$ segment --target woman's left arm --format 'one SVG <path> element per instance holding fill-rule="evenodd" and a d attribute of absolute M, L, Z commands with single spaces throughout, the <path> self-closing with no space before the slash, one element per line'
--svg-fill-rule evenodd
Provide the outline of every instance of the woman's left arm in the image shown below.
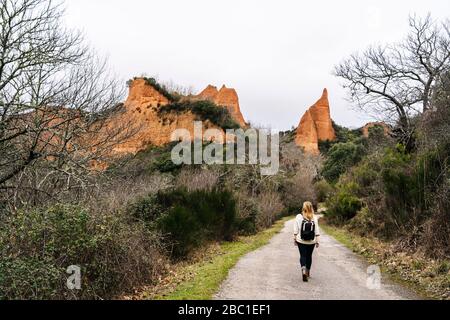
<path fill-rule="evenodd" d="M 319 222 L 318 224 L 318 219 L 316 219 L 316 226 L 315 230 L 316 242 L 316 246 L 318 249 L 319 245 L 320 231 Z"/>

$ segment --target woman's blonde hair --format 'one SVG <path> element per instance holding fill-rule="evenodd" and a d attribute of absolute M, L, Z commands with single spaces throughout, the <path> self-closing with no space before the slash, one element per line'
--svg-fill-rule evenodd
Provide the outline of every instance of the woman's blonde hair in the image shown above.
<path fill-rule="evenodd" d="M 313 206 L 311 202 L 307 201 L 308 202 L 304 202 L 302 212 L 303 217 L 309 220 L 313 220 L 314 218 L 314 210 Z"/>

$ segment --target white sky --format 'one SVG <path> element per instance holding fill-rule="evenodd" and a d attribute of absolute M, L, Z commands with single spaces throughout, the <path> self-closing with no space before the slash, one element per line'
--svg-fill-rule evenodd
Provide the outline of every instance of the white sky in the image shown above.
<path fill-rule="evenodd" d="M 350 54 L 363 49 L 372 44 L 390 42 L 402 39 L 407 31 L 408 14 L 426 15 L 429 11 L 436 20 L 450 17 L 450 0 L 367 0 L 313 1 L 277 0 L 226 0 L 66 0 L 66 17 L 68 25 L 82 30 L 90 44 L 102 54 L 108 56 L 113 70 L 125 80 L 143 74 L 151 76 L 156 75 L 162 81 L 172 81 L 186 87 L 193 86 L 198 92 L 209 84 L 219 86 L 225 84 L 236 89 L 240 97 L 241 109 L 245 118 L 254 124 L 269 125 L 274 129 L 288 129 L 297 125 L 304 111 L 319 98 L 325 86 L 329 91 L 332 118 L 340 125 L 359 126 L 367 122 L 363 114 L 356 112 L 346 100 L 346 92 L 340 86 L 341 81 L 331 74 L 334 66 Z"/>

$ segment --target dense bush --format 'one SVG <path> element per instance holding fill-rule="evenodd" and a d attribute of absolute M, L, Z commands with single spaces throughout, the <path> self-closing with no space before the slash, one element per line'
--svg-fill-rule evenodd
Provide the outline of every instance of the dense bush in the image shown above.
<path fill-rule="evenodd" d="M 336 190 L 327 203 L 330 214 L 337 222 L 350 221 L 349 226 L 354 230 L 362 234 L 374 234 L 385 238 L 401 240 L 403 246 L 415 249 L 419 246 L 427 249 L 427 253 L 434 256 L 441 257 L 447 253 L 450 240 L 449 206 L 448 193 L 449 188 L 450 148 L 449 142 L 444 141 L 436 146 L 430 146 L 421 152 L 408 153 L 402 145 L 393 146 L 369 154 L 360 162 L 346 171 L 340 178 L 336 186 Z M 360 204 L 367 206 L 358 213 Z"/>
<path fill-rule="evenodd" d="M 157 172 L 165 173 L 169 173 L 174 172 L 178 170 L 183 166 L 179 164 L 175 164 L 172 160 L 171 154 L 172 153 L 168 152 L 160 155 L 154 159 L 153 160 L 150 164 L 149 168 L 150 172 L 159 171 Z"/>
<path fill-rule="evenodd" d="M 132 217 L 138 221 L 144 222 L 147 226 L 152 226 L 158 217 L 159 218 L 165 209 L 163 206 L 158 203 L 156 195 L 150 194 L 151 195 L 143 196 L 138 198 L 133 202 L 128 205 L 127 211 Z"/>
<path fill-rule="evenodd" d="M 178 113 L 191 111 L 195 115 L 202 121 L 209 121 L 214 124 L 223 129 L 238 129 L 239 125 L 233 120 L 228 110 L 224 107 L 215 105 L 213 102 L 207 101 L 185 101 L 172 103 L 161 107 L 158 111 L 161 115 L 168 113 L 174 112 Z"/>
<path fill-rule="evenodd" d="M 349 221 L 348 225 L 351 230 L 356 233 L 362 236 L 369 236 L 373 234 L 380 234 L 384 226 L 379 219 L 378 222 L 373 213 L 367 208 L 369 207 L 364 207 L 356 214 L 354 218 Z"/>
<path fill-rule="evenodd" d="M 411 156 L 405 152 L 403 147 L 400 146 L 396 148 L 387 149 L 382 159 L 382 170 L 381 174 L 383 190 L 385 197 L 385 204 L 387 219 L 398 225 L 404 225 L 408 222 L 417 219 L 422 208 L 423 200 L 418 194 L 419 186 L 411 164 Z"/>
<path fill-rule="evenodd" d="M 192 249 L 201 245 L 210 240 L 231 240 L 235 234 L 238 223 L 236 217 L 236 203 L 231 193 L 227 191 L 211 190 L 212 191 L 200 190 L 190 192 L 184 189 L 178 189 L 160 192 L 155 196 L 152 195 L 139 201 L 131 207 L 134 216 L 144 220 L 147 224 L 165 234 L 165 242 L 171 249 L 173 257 L 178 258 L 186 256 Z"/>
<path fill-rule="evenodd" d="M 333 127 L 337 138 L 333 141 L 325 140 L 327 141 L 319 141 L 319 149 L 322 154 L 327 155 L 330 149 L 335 145 L 339 143 L 345 143 L 349 142 L 360 143 L 362 138 L 362 131 L 359 129 L 354 130 L 346 128 L 337 124 L 333 120 Z"/>
<path fill-rule="evenodd" d="M 344 183 L 344 184 L 338 184 L 336 193 L 331 196 L 326 203 L 327 209 L 327 217 L 336 222 L 345 222 L 355 217 L 359 210 L 361 210 L 363 206 L 362 202 L 356 194 L 357 194 L 359 187 L 356 183 Z"/>
<path fill-rule="evenodd" d="M 0 299 L 49 299 L 112 298 L 115 294 L 122 293 L 143 281 L 151 282 L 162 268 L 162 259 L 159 246 L 159 237 L 146 229 L 143 224 L 128 222 L 119 215 L 110 215 L 94 216 L 81 207 L 65 205 L 57 205 L 50 208 L 12 213 L 2 219 L 0 230 Z M 66 269 L 72 265 L 80 266 L 82 275 L 81 290 L 68 290 L 66 286 L 67 276 Z"/>
<path fill-rule="evenodd" d="M 345 143 L 339 143 L 332 146 L 328 153 L 328 156 L 324 163 L 321 174 L 322 174 L 324 178 L 331 182 L 336 182 L 342 174 L 346 172 L 350 168 L 359 162 L 363 157 L 365 153 L 365 148 L 361 144 L 357 144 L 352 142 L 347 142 Z"/>
<path fill-rule="evenodd" d="M 314 187 L 316 194 L 318 202 L 325 202 L 333 192 L 333 187 L 325 180 L 320 180 L 314 184 Z"/>

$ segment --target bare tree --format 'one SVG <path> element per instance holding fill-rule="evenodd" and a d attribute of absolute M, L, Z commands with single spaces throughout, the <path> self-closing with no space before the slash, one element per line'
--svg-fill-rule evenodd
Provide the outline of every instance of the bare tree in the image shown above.
<path fill-rule="evenodd" d="M 128 135 L 126 123 L 123 128 L 114 127 L 108 123 L 110 116 L 118 111 L 118 102 L 123 93 L 108 72 L 106 62 L 97 59 L 91 50 L 85 45 L 81 34 L 65 28 L 61 22 L 64 11 L 61 6 L 50 0 L 0 0 L 0 189 L 8 193 L 7 198 L 17 197 L 18 191 L 27 189 L 50 194 L 55 191 L 83 186 L 89 176 L 95 163 L 99 163 L 110 154 L 113 147 Z"/>
<path fill-rule="evenodd" d="M 406 135 L 412 131 L 411 116 L 424 112 L 430 108 L 430 103 L 436 83 L 442 74 L 450 70 L 450 22 L 436 23 L 429 15 L 424 19 L 410 17 L 409 23 L 410 31 L 405 40 L 399 43 L 383 46 L 372 47 L 361 54 L 354 54 L 335 67 L 335 74 L 345 80 L 344 87 L 349 89 L 351 100 L 357 103 L 358 107 L 388 121 L 397 121 Z"/>

